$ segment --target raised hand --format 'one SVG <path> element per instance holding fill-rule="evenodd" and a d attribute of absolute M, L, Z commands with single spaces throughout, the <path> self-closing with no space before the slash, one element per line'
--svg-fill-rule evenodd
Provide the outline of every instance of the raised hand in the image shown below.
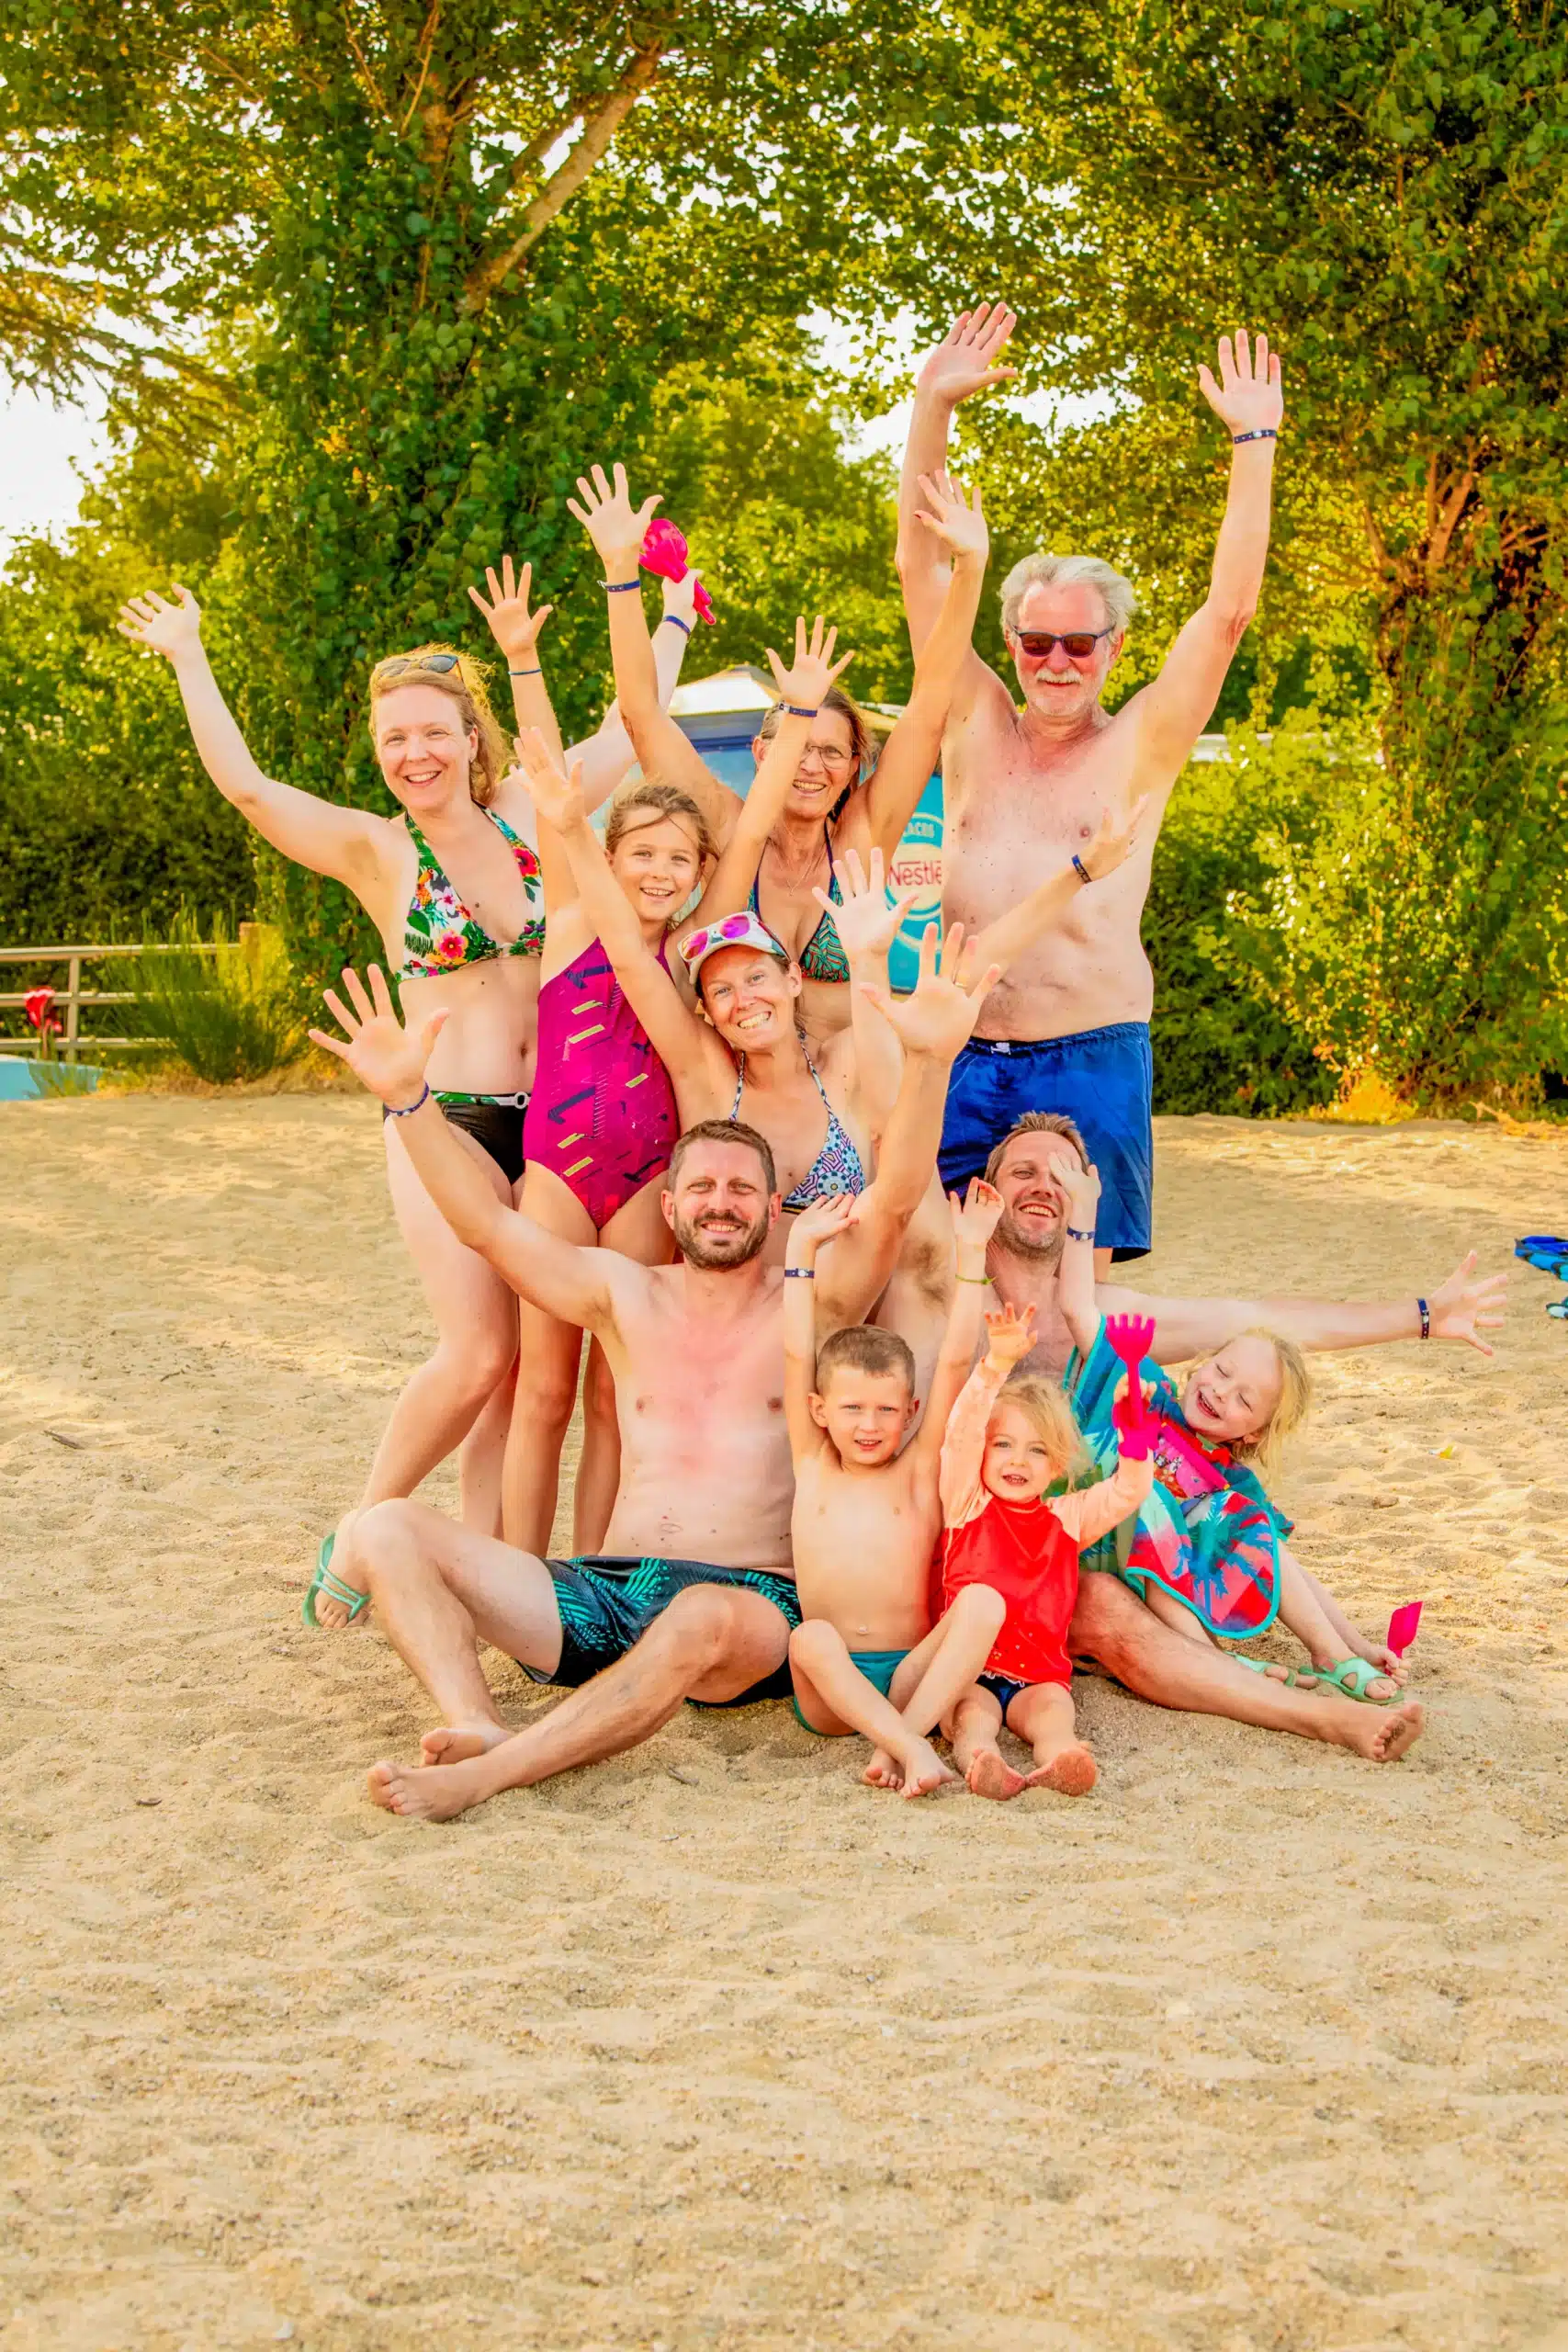
<path fill-rule="evenodd" d="M 562 773 L 539 729 L 528 728 L 513 740 L 517 766 L 512 773 L 528 792 L 542 820 L 562 833 L 588 818 L 581 787 L 581 763 L 574 763 L 570 776 Z"/>
<path fill-rule="evenodd" d="M 637 567 L 645 531 L 661 500 L 659 495 L 650 496 L 635 511 L 631 503 L 625 466 L 617 462 L 613 466 L 613 482 L 607 480 L 603 468 L 596 465 L 591 469 L 592 479 L 579 477 L 577 486 L 582 503 L 568 498 L 567 508 L 586 529 L 607 569 L 614 565 Z"/>
<path fill-rule="evenodd" d="M 764 649 L 782 702 L 816 712 L 828 691 L 854 658 L 852 650 L 834 664 L 832 658 L 836 644 L 837 628 L 825 629 L 821 616 L 817 616 L 808 640 L 804 619 L 797 616 L 794 659 L 787 672 L 772 647 Z"/>
<path fill-rule="evenodd" d="M 971 1035 L 986 998 L 1000 978 L 1002 967 L 992 964 L 976 978 L 960 980 L 965 936 L 962 923 L 949 925 L 942 942 L 939 966 L 935 924 L 922 933 L 919 944 L 919 973 L 916 989 L 908 997 L 894 998 L 887 989 L 867 980 L 858 983 L 867 999 L 895 1030 L 908 1052 L 952 1063 Z"/>
<path fill-rule="evenodd" d="M 1048 1171 L 1061 1193 L 1066 1208 L 1066 1222 L 1079 1230 L 1094 1231 L 1101 1187 L 1098 1172 L 1092 1166 L 1086 1168 L 1074 1152 L 1065 1149 L 1048 1159 Z"/>
<path fill-rule="evenodd" d="M 1483 1330 L 1498 1329 L 1503 1325 L 1508 1275 L 1506 1272 L 1477 1280 L 1474 1276 L 1476 1252 L 1469 1251 L 1455 1271 L 1428 1301 L 1432 1338 L 1463 1342 L 1490 1359 L 1495 1351 L 1480 1335 Z"/>
<path fill-rule="evenodd" d="M 1283 401 L 1280 362 L 1277 355 L 1270 355 L 1267 335 L 1259 334 L 1250 352 L 1247 330 L 1238 331 L 1234 340 L 1223 335 L 1218 345 L 1219 382 L 1205 364 L 1198 368 L 1199 385 L 1213 410 L 1233 435 L 1250 430 L 1278 429 L 1282 420 Z"/>
<path fill-rule="evenodd" d="M 869 874 L 857 851 L 851 849 L 842 864 L 833 863 L 832 872 L 841 896 L 839 902 L 818 886 L 812 892 L 820 906 L 833 916 L 840 941 L 851 961 L 886 955 L 920 890 L 919 884 L 895 900 L 888 899 L 886 885 L 884 852 L 876 845 L 869 851 Z"/>
<path fill-rule="evenodd" d="M 944 472 L 919 477 L 924 504 L 915 511 L 915 519 L 928 526 L 940 543 L 956 560 L 966 558 L 983 566 L 988 555 L 989 538 L 979 490 L 976 489 L 971 504 L 961 484 Z"/>
<path fill-rule="evenodd" d="M 331 989 L 324 992 L 324 1002 L 344 1031 L 346 1039 L 313 1028 L 308 1031 L 312 1042 L 346 1062 L 367 1089 L 396 1111 L 412 1107 L 421 1099 L 425 1069 L 436 1037 L 447 1016 L 447 1008 L 437 1009 L 416 1032 L 400 1023 L 380 967 L 368 967 L 369 992 L 351 967 L 342 975 L 352 1010 Z"/>
<path fill-rule="evenodd" d="M 700 573 L 694 568 L 686 571 L 679 580 L 661 579 L 663 614 L 682 622 L 689 635 L 697 616 L 699 596 L 704 593 Z"/>
<path fill-rule="evenodd" d="M 1031 1351 L 1035 1342 L 1034 1325 L 1034 1306 L 1029 1305 L 1019 1310 L 1009 1303 L 999 1309 L 988 1312 L 984 1316 L 987 1337 L 987 1360 L 996 1365 L 1010 1370 Z"/>
<path fill-rule="evenodd" d="M 176 602 L 172 604 L 153 591 L 132 598 L 120 607 L 117 628 L 129 640 L 173 661 L 200 646 L 201 610 L 190 592 L 175 582 L 173 588 Z"/>
<path fill-rule="evenodd" d="M 1018 321 L 1005 303 L 982 302 L 975 311 L 961 313 L 940 344 L 925 357 L 917 374 L 917 389 L 954 405 L 974 394 L 1016 376 L 1016 368 L 998 363 Z"/>
<path fill-rule="evenodd" d="M 1091 879 L 1097 881 L 1112 872 L 1125 861 L 1134 844 L 1140 826 L 1148 806 L 1149 795 L 1142 795 L 1123 814 L 1107 808 L 1095 837 L 1079 854 Z"/>
<path fill-rule="evenodd" d="M 962 1204 L 956 1193 L 948 1195 L 956 1248 L 962 1250 L 968 1248 L 983 1253 L 992 1238 L 1004 1208 L 1003 1196 L 981 1178 L 972 1179 Z"/>
<path fill-rule="evenodd" d="M 791 1221 L 789 1257 L 793 1258 L 800 1251 L 814 1253 L 816 1249 L 841 1234 L 857 1221 L 860 1209 L 859 1195 L 843 1193 L 827 1195 L 810 1204 Z"/>
<path fill-rule="evenodd" d="M 474 586 L 468 588 L 469 598 L 484 616 L 496 643 L 510 662 L 536 659 L 538 633 L 554 607 L 547 604 L 530 612 L 531 564 L 526 562 L 516 574 L 511 556 L 503 555 L 500 578 L 492 567 L 487 567 L 486 578 L 490 601 Z"/>

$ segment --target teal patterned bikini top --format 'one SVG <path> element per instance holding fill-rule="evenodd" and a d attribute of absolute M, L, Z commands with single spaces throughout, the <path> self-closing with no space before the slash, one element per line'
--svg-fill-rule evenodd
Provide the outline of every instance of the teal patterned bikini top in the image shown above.
<path fill-rule="evenodd" d="M 544 915 L 530 915 L 518 940 L 508 944 L 497 943 L 468 912 L 412 818 L 408 819 L 408 831 L 420 860 L 414 893 L 406 916 L 404 961 L 397 978 L 434 977 L 491 957 L 541 956 L 545 938 Z M 537 855 L 494 810 L 485 812 L 511 847 L 530 907 L 542 900 L 542 876 Z"/>
<path fill-rule="evenodd" d="M 849 963 L 831 914 L 825 910 L 797 960 L 802 976 L 817 980 L 845 984 L 851 978 Z M 841 904 L 841 897 L 832 862 L 832 839 L 826 823 L 823 833 L 829 858 L 829 897 L 836 904 Z M 749 901 L 750 911 L 761 921 L 759 904 L 759 879 L 754 876 Z"/>

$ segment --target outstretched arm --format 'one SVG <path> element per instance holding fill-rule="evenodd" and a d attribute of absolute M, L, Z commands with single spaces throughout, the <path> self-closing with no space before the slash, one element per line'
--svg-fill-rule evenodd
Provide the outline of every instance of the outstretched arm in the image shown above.
<path fill-rule="evenodd" d="M 1016 369 L 999 363 L 1017 320 L 1007 305 L 982 303 L 974 312 L 962 312 L 942 342 L 925 357 L 919 373 L 900 483 L 897 560 L 913 648 L 918 656 L 935 626 L 947 585 L 948 565 L 943 548 L 919 516 L 925 504 L 919 483 L 945 472 L 952 416 L 960 402 L 1016 375 Z M 990 675 L 977 655 L 971 652 L 965 671 Z"/>
<path fill-rule="evenodd" d="M 1053 875 L 1015 906 L 976 935 L 971 951 L 977 963 L 995 963 L 1003 972 L 1043 935 L 1060 922 L 1081 893 L 1117 869 L 1130 854 L 1149 801 L 1145 794 L 1123 815 L 1109 808 L 1103 815 L 1098 833 L 1075 860 Z"/>
<path fill-rule="evenodd" d="M 945 1526 L 960 1525 L 974 1515 L 976 1505 L 983 1501 L 981 1474 L 987 1432 L 992 1410 L 1008 1377 L 1034 1344 L 1033 1308 L 1027 1306 L 1021 1314 L 1008 1306 L 986 1315 L 987 1352 L 967 1378 L 946 1421 L 940 1448 L 939 1490 Z"/>
<path fill-rule="evenodd" d="M 191 593 L 175 582 L 173 605 L 155 593 L 133 598 L 120 608 L 118 628 L 125 638 L 168 660 L 175 672 L 197 752 L 218 790 L 271 845 L 297 863 L 341 880 L 357 892 L 378 871 L 380 838 L 389 831 L 386 820 L 328 801 L 266 777 L 257 765 L 218 686 L 200 637 L 201 611 Z"/>
<path fill-rule="evenodd" d="M 888 899 L 882 851 L 872 848 L 865 867 L 852 848 L 832 868 L 840 893 L 838 904 L 819 887 L 812 893 L 825 911 L 832 915 L 850 969 L 851 1024 L 826 1049 L 835 1067 L 847 1067 L 851 1102 L 876 1141 L 884 1135 L 897 1095 L 903 1073 L 904 1052 L 896 1034 L 872 1000 L 888 991 L 887 955 L 918 892 L 918 886 L 893 901 Z"/>
<path fill-rule="evenodd" d="M 795 1218 L 788 1238 L 784 1284 L 784 1402 L 787 1430 L 796 1470 L 827 1442 L 812 1415 L 809 1399 L 816 1389 L 817 1324 L 816 1271 L 819 1248 L 845 1231 L 854 1219 L 857 1204 L 853 1195 L 827 1195 Z"/>
<path fill-rule="evenodd" d="M 936 1461 L 940 1456 L 952 1413 L 972 1368 L 982 1326 L 983 1305 L 987 1287 L 985 1255 L 1003 1209 L 1002 1196 L 980 1178 L 972 1180 L 962 1205 L 955 1193 L 949 1196 L 955 1241 L 956 1276 L 953 1298 L 935 1366 L 921 1423 L 913 1444 Z"/>
<path fill-rule="evenodd" d="M 1100 1283 L 1095 1294 L 1102 1313 L 1139 1313 L 1155 1317 L 1156 1330 L 1150 1351 L 1162 1362 L 1179 1362 L 1213 1352 L 1248 1327 L 1263 1326 L 1315 1352 L 1423 1338 L 1420 1301 L 1411 1294 L 1382 1303 L 1335 1303 L 1301 1297 L 1184 1299 L 1149 1296 L 1116 1284 Z M 1463 1343 L 1490 1358 L 1495 1350 L 1481 1334 L 1502 1327 L 1507 1273 L 1476 1278 L 1476 1252 L 1471 1251 L 1447 1281 L 1430 1293 L 1427 1302 L 1430 1338 Z"/>
<path fill-rule="evenodd" d="M 585 802 L 591 811 L 598 808 L 618 787 L 637 761 L 637 752 L 616 701 L 613 700 L 595 733 L 568 750 L 564 763 L 569 771 L 575 762 L 581 764 Z M 667 716 L 680 677 L 693 624 L 694 598 L 701 576 L 693 570 L 679 582 L 663 581 L 664 615 L 652 638 L 659 706 Z M 705 813 L 713 813 L 705 802 Z"/>
<path fill-rule="evenodd" d="M 576 483 L 581 501 L 568 499 L 569 512 L 587 529 L 603 561 L 618 709 L 644 773 L 687 790 L 702 808 L 716 840 L 724 842 L 738 818 L 741 799 L 714 775 L 660 702 L 657 669 L 642 603 L 639 556 L 647 528 L 660 500 L 656 494 L 632 508 L 625 468 L 615 464 L 613 485 L 597 465 Z"/>
<path fill-rule="evenodd" d="M 1268 554 L 1276 438 L 1283 413 L 1280 364 L 1260 334 L 1252 352 L 1244 330 L 1219 342 L 1219 383 L 1205 365 L 1199 371 L 1200 388 L 1232 437 L 1232 459 L 1226 506 L 1216 548 L 1208 597 L 1178 637 L 1157 677 L 1136 698 L 1140 774 L 1157 788 L 1174 780 L 1213 712 L 1234 655 L 1256 611 Z"/>
<path fill-rule="evenodd" d="M 899 843 L 940 758 L 942 740 L 959 684 L 973 655 L 972 639 L 988 554 L 988 534 L 977 489 L 971 506 L 962 487 L 942 472 L 920 479 L 921 504 L 914 519 L 946 553 L 952 563 L 935 624 L 919 651 L 909 701 L 885 744 L 863 794 L 871 843 L 890 855 Z"/>
<path fill-rule="evenodd" d="M 1057 1302 L 1077 1351 L 1086 1357 L 1094 1343 L 1101 1318 L 1094 1280 L 1095 1227 L 1101 1183 L 1094 1168 L 1085 1168 L 1070 1147 L 1051 1158 L 1047 1167 L 1066 1203 L 1065 1230 L 1057 1288 Z"/>
<path fill-rule="evenodd" d="M 368 993 L 353 969 L 343 974 L 351 1006 L 328 990 L 324 1000 L 345 1035 L 311 1029 L 312 1042 L 341 1057 L 397 1117 L 401 1138 L 422 1182 L 459 1239 L 488 1260 L 518 1294 L 555 1317 L 599 1331 L 613 1322 L 615 1282 L 631 1276 L 630 1262 L 613 1251 L 581 1248 L 559 1239 L 499 1199 L 483 1171 L 449 1125 L 431 1094 L 423 1073 L 434 1039 L 446 1017 L 445 1009 L 431 1017 L 416 1034 L 400 1023 L 380 967 L 372 965 Z"/>

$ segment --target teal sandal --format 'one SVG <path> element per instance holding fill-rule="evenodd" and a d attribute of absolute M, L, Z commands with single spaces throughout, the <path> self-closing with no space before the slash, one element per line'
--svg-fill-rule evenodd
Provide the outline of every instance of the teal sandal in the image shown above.
<path fill-rule="evenodd" d="M 335 1530 L 322 1539 L 314 1577 L 302 1600 L 301 1611 L 302 1621 L 308 1629 L 330 1630 L 320 1625 L 315 1614 L 315 1602 L 318 1593 L 323 1593 L 345 1605 L 349 1611 L 348 1623 L 353 1624 L 370 1606 L 370 1595 L 355 1589 L 333 1573 L 330 1564 L 335 1542 Z"/>
<path fill-rule="evenodd" d="M 1251 1671 L 1280 1682 L 1281 1687 L 1312 1690 L 1318 1687 L 1323 1678 L 1314 1669 L 1280 1666 L 1278 1673 L 1272 1670 L 1280 1662 L 1260 1659 L 1248 1656 L 1233 1653 L 1233 1661 Z"/>
<path fill-rule="evenodd" d="M 1316 1670 L 1322 1687 L 1336 1690 L 1350 1699 L 1377 1707 L 1389 1707 L 1397 1704 L 1407 1694 L 1395 1683 L 1392 1697 L 1375 1700 L 1369 1696 L 1369 1684 L 1377 1679 L 1393 1680 L 1382 1668 L 1361 1657 L 1352 1656 L 1329 1668 Z"/>

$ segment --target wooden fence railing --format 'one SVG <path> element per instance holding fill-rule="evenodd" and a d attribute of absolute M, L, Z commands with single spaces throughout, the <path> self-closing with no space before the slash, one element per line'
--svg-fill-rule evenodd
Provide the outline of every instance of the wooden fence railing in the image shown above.
<path fill-rule="evenodd" d="M 158 1039 L 115 1035 L 82 1036 L 79 1019 L 83 1009 L 135 1002 L 134 992 L 82 989 L 83 966 L 122 957 L 190 950 L 156 944 L 66 944 L 59 945 L 0 947 L 0 966 L 67 965 L 66 989 L 55 992 L 54 1010 L 64 1012 L 64 1027 L 54 1049 L 69 1062 L 75 1063 L 84 1046 L 95 1053 L 131 1049 L 164 1042 Z M 14 1054 L 37 1051 L 38 1035 L 28 1029 L 19 1035 L 0 1034 L 0 1053 Z M 24 1007 L 28 991 L 0 991 L 0 1011 Z M 194 943 L 195 953 L 219 953 L 215 944 Z"/>

